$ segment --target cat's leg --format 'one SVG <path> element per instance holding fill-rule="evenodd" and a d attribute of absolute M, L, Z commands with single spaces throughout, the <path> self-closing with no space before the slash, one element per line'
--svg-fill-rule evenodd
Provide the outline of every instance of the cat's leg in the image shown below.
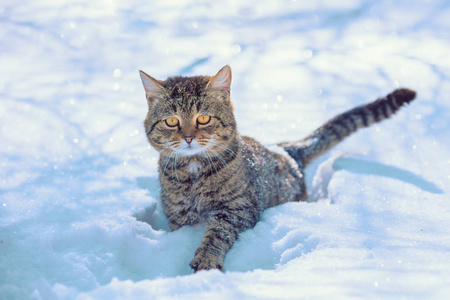
<path fill-rule="evenodd" d="M 252 227 L 256 224 L 258 216 L 255 210 L 246 211 L 238 210 L 223 210 L 211 213 L 209 218 L 206 232 L 198 249 L 196 250 L 194 259 L 191 261 L 190 265 L 196 272 L 201 270 L 218 269 L 223 271 L 223 262 L 226 254 L 236 240 L 240 232 Z"/>
<path fill-rule="evenodd" d="M 169 225 L 172 230 L 175 230 L 185 225 L 192 225 L 196 224 L 200 222 L 200 218 L 197 212 L 190 208 L 186 209 L 180 205 L 175 205 L 170 207 L 170 209 L 165 210 L 165 213 L 169 222 Z"/>
<path fill-rule="evenodd" d="M 173 197 L 180 200 L 175 201 L 171 198 L 163 193 L 161 193 L 161 201 L 164 212 L 168 220 L 170 228 L 173 230 L 175 230 L 185 225 L 192 225 L 196 224 L 200 222 L 200 217 L 198 213 L 195 209 L 192 203 L 183 199 L 177 195 Z"/>
<path fill-rule="evenodd" d="M 170 228 L 173 230 L 179 229 L 181 227 L 187 225 L 194 225 L 199 223 L 200 219 L 197 213 L 193 211 L 182 211 L 182 212 L 176 215 L 176 217 L 170 218 L 168 218 Z"/>

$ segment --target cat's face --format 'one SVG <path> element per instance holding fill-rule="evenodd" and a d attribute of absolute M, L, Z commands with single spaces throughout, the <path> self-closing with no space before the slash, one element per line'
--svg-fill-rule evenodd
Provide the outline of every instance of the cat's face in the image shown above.
<path fill-rule="evenodd" d="M 141 71 L 141 78 L 143 82 L 149 107 L 149 111 L 144 123 L 148 139 L 151 145 L 162 154 L 185 157 L 197 155 L 208 156 L 214 156 L 225 151 L 236 135 L 236 126 L 229 94 L 231 79 L 231 69 L 226 65 L 213 77 L 206 76 L 186 77 L 172 77 L 164 81 L 158 81 Z"/>

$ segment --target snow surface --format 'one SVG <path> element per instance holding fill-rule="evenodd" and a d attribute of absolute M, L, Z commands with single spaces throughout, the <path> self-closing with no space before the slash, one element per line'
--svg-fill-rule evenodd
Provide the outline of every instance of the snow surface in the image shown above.
<path fill-rule="evenodd" d="M 122 1 L 110 0 L 91 1 L 17 0 L 0 3 L 0 299 L 323 299 L 450 299 L 450 99 L 450 5 L 447 0 L 379 1 L 348 0 L 288 1 L 221 1 L 199 0 Z M 384 95 L 399 86 L 417 89 L 418 99 L 389 120 L 358 132 L 307 168 L 311 203 L 290 203 L 266 210 L 255 228 L 242 233 L 225 259 L 225 273 L 215 271 L 194 273 L 188 266 L 204 232 L 204 227 L 185 227 L 170 233 L 158 202 L 157 152 L 148 147 L 142 124 L 147 107 L 138 72 L 139 68 L 161 80 L 170 75 L 214 74 L 226 63 L 233 68 L 232 96 L 240 131 L 265 143 L 299 139 L 336 114 Z"/>

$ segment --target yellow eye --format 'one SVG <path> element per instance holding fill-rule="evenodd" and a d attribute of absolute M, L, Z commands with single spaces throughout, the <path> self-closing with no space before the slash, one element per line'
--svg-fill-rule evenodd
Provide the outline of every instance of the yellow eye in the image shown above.
<path fill-rule="evenodd" d="M 174 127 L 178 125 L 179 121 L 177 118 L 171 117 L 173 118 L 169 118 L 165 120 L 165 123 L 168 125 L 166 126 L 173 127 Z"/>
<path fill-rule="evenodd" d="M 205 125 L 209 123 L 211 119 L 211 117 L 206 115 L 202 115 L 197 118 L 197 122 L 202 125 Z"/>

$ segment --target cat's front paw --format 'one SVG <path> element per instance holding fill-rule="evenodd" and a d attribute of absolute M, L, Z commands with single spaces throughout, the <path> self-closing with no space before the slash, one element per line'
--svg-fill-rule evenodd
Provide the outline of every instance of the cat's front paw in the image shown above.
<path fill-rule="evenodd" d="M 217 269 L 223 272 L 223 260 L 222 260 L 215 256 L 210 254 L 205 251 L 201 251 L 195 255 L 194 259 L 190 262 L 190 266 L 195 272 L 203 270 Z"/>

